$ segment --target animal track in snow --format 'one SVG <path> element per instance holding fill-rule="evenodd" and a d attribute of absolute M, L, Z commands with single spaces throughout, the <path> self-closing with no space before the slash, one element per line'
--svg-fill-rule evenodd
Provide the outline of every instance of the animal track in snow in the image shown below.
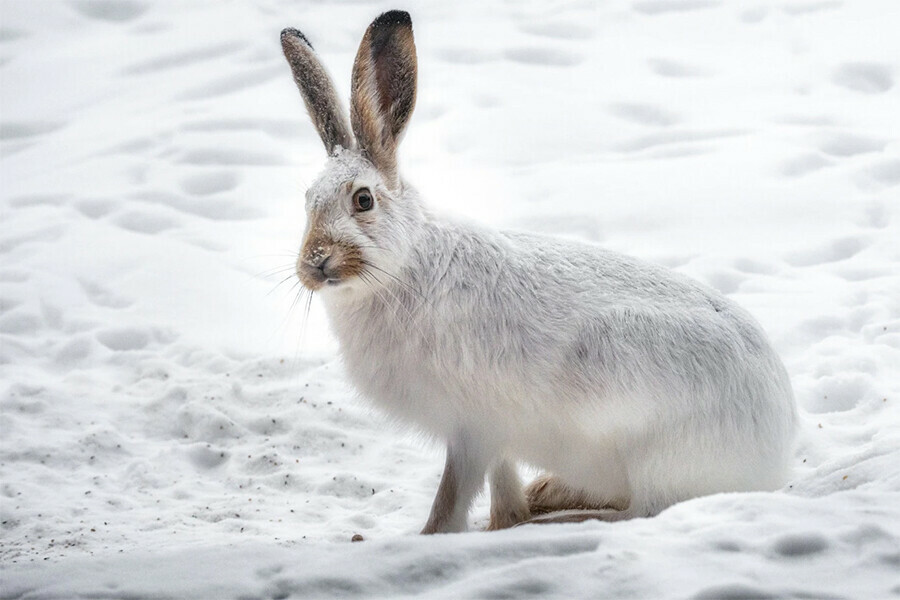
<path fill-rule="evenodd" d="M 54 359 L 57 364 L 64 366 L 71 367 L 76 365 L 88 358 L 92 354 L 95 343 L 92 338 L 84 336 L 80 336 L 67 340 L 56 353 Z"/>
<path fill-rule="evenodd" d="M 265 83 L 282 75 L 283 71 L 280 65 L 249 70 L 237 75 L 230 75 L 214 79 L 193 87 L 180 94 L 178 98 L 182 100 L 201 100 L 215 98 L 224 95 L 245 90 Z"/>
<path fill-rule="evenodd" d="M 129 22 L 141 16 L 149 7 L 148 3 L 131 0 L 73 0 L 68 3 L 79 13 L 83 16 L 93 19 L 110 22 L 119 23 Z"/>
<path fill-rule="evenodd" d="M 186 151 L 178 161 L 183 164 L 201 165 L 244 166 L 272 166 L 285 164 L 284 159 L 279 155 L 268 153 L 222 148 L 205 148 Z"/>
<path fill-rule="evenodd" d="M 738 291 L 742 282 L 746 280 L 746 276 L 739 272 L 732 270 L 720 269 L 706 275 L 705 278 L 710 285 L 722 293 L 727 295 Z"/>
<path fill-rule="evenodd" d="M 223 118 L 219 119 L 204 119 L 185 123 L 180 127 L 184 131 L 194 131 L 219 133 L 223 131 L 262 131 L 275 138 L 288 139 L 300 137 L 306 133 L 306 129 L 302 127 L 302 122 L 296 120 L 269 118 Z"/>
<path fill-rule="evenodd" d="M 53 132 L 66 125 L 62 122 L 35 120 L 33 121 L 4 121 L 0 122 L 0 141 L 19 140 L 38 136 Z"/>
<path fill-rule="evenodd" d="M 719 0 L 638 0 L 632 4 L 632 8 L 637 12 L 647 15 L 657 15 L 667 13 L 677 13 L 696 10 L 712 8 L 720 6 Z"/>
<path fill-rule="evenodd" d="M 869 241 L 856 237 L 846 237 L 834 241 L 822 247 L 793 254 L 786 259 L 790 266 L 801 267 L 841 261 L 852 257 L 860 252 L 868 245 Z"/>
<path fill-rule="evenodd" d="M 176 225 L 172 219 L 166 216 L 143 210 L 130 210 L 126 212 L 118 215 L 112 220 L 115 224 L 127 230 L 139 233 L 154 234 L 170 229 Z"/>
<path fill-rule="evenodd" d="M 481 64 L 493 61 L 498 58 L 497 54 L 480 48 L 454 47 L 449 47 L 435 50 L 435 55 L 441 60 L 448 63 L 468 65 L 471 64 Z"/>
<path fill-rule="evenodd" d="M 236 172 L 228 170 L 229 171 L 219 171 L 207 173 L 201 173 L 189 176 L 182 180 L 181 186 L 184 191 L 195 196 L 205 196 L 234 190 L 239 185 L 239 178 Z"/>
<path fill-rule="evenodd" d="M 582 62 L 584 58 L 581 55 L 560 49 L 536 47 L 528 47 L 509 48 L 504 53 L 505 58 L 511 61 L 528 65 L 551 66 L 574 66 Z"/>
<path fill-rule="evenodd" d="M 90 301 L 98 306 L 109 308 L 126 308 L 132 305 L 133 301 L 112 292 L 99 284 L 85 279 L 80 279 L 78 282 Z"/>
<path fill-rule="evenodd" d="M 808 153 L 781 163 L 780 172 L 784 175 L 790 177 L 798 177 L 821 169 L 832 164 L 832 161 L 816 153 Z"/>
<path fill-rule="evenodd" d="M 32 333 L 41 328 L 43 324 L 41 319 L 37 316 L 25 310 L 14 310 L 5 312 L 0 318 L 0 333 L 19 335 Z"/>
<path fill-rule="evenodd" d="M 820 378 L 813 387 L 811 393 L 811 398 L 805 402 L 804 407 L 807 411 L 816 414 L 845 411 L 853 409 L 862 401 L 873 394 L 870 374 L 849 372 L 843 372 L 836 375 L 825 376 Z M 855 364 L 850 367 L 859 370 L 859 365 Z"/>
<path fill-rule="evenodd" d="M 0 27 L 0 43 L 12 42 L 13 41 L 25 37 L 30 34 L 27 31 L 5 27 Z"/>
<path fill-rule="evenodd" d="M 631 103 L 616 103 L 609 106 L 609 110 L 612 114 L 626 120 L 644 125 L 653 126 L 669 126 L 679 122 L 680 118 L 673 113 L 661 107 L 649 104 Z"/>
<path fill-rule="evenodd" d="M 556 21 L 542 21 L 525 24 L 519 27 L 521 31 L 538 36 L 567 41 L 575 39 L 583 40 L 590 39 L 594 36 L 594 31 L 592 28 L 572 22 Z"/>
<path fill-rule="evenodd" d="M 702 590 L 693 596 L 690 600 L 774 600 L 779 597 L 774 594 L 765 591 L 760 588 L 740 583 L 732 583 L 734 584 L 717 585 Z"/>
<path fill-rule="evenodd" d="M 835 69 L 832 75 L 832 81 L 837 85 L 854 91 L 871 94 L 883 93 L 892 88 L 894 83 L 890 70 L 882 64 L 871 62 L 854 62 L 844 64 Z"/>
<path fill-rule="evenodd" d="M 115 328 L 108 328 L 97 332 L 96 336 L 99 342 L 111 350 L 118 351 L 125 351 L 140 350 L 146 347 L 150 342 L 150 335 L 146 330 L 134 327 L 119 327 Z"/>
<path fill-rule="evenodd" d="M 758 6 L 747 9 L 741 12 L 739 16 L 739 21 L 746 23 L 757 23 L 763 20 L 769 14 L 769 8 L 762 6 Z"/>
<path fill-rule="evenodd" d="M 110 199 L 84 199 L 75 203 L 75 208 L 84 215 L 89 218 L 94 219 L 102 218 L 111 212 L 122 203 L 118 201 Z"/>
<path fill-rule="evenodd" d="M 886 187 L 891 187 L 900 184 L 900 160 L 890 159 L 873 163 L 861 170 L 856 179 L 857 185 L 864 189 L 878 189 Z"/>
<path fill-rule="evenodd" d="M 882 151 L 888 143 L 884 140 L 852 134 L 842 133 L 828 136 L 822 142 L 819 147 L 822 152 L 828 155 L 840 157 L 847 157 L 866 153 Z"/>
<path fill-rule="evenodd" d="M 639 137 L 619 144 L 615 149 L 621 152 L 637 152 L 660 146 L 708 141 L 737 136 L 745 132 L 740 130 L 720 129 L 722 130 L 688 130 L 670 131 Z"/>
<path fill-rule="evenodd" d="M 144 202 L 163 204 L 184 213 L 212 220 L 241 220 L 259 217 L 259 212 L 247 206 L 228 201 L 217 197 L 205 197 L 201 196 L 190 198 L 157 190 L 148 190 L 136 193 L 134 197 Z M 201 189 L 206 189 L 201 185 Z"/>
<path fill-rule="evenodd" d="M 810 2 L 796 2 L 788 3 L 781 8 L 787 14 L 794 16 L 811 14 L 839 8 L 844 4 L 839 0 L 821 0 Z"/>
<path fill-rule="evenodd" d="M 149 60 L 133 64 L 123 69 L 122 73 L 128 75 L 138 75 L 151 73 L 188 66 L 205 61 L 220 58 L 237 52 L 245 48 L 247 44 L 232 42 L 228 42 L 200 48 L 195 48 L 162 56 Z"/>
<path fill-rule="evenodd" d="M 229 453 L 225 450 L 205 443 L 193 443 L 185 451 L 186 457 L 192 465 L 199 469 L 212 469 L 219 466 L 228 461 L 230 457 Z"/>
<path fill-rule="evenodd" d="M 677 78 L 706 77 L 710 75 L 710 72 L 702 68 L 669 59 L 655 58 L 648 59 L 647 63 L 650 69 L 658 75 L 666 77 Z"/>
<path fill-rule="evenodd" d="M 33 194 L 14 197 L 9 200 L 10 205 L 16 207 L 47 206 L 61 206 L 69 197 L 63 194 Z"/>

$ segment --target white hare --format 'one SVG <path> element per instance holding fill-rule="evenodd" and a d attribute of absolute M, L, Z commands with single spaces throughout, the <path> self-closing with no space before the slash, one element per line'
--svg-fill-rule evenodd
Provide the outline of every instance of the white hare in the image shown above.
<path fill-rule="evenodd" d="M 320 295 L 354 386 L 389 415 L 447 443 L 446 466 L 424 533 L 465 531 L 468 511 L 488 474 L 491 493 L 490 530 L 530 521 L 611 520 L 654 515 L 677 501 L 718 492 L 777 489 L 784 483 L 796 421 L 792 390 L 785 369 L 753 317 L 723 296 L 677 273 L 593 246 L 525 233 L 497 231 L 433 213 L 398 173 L 396 149 L 415 105 L 417 62 L 410 16 L 391 10 L 374 20 L 363 37 L 352 71 L 350 125 L 331 81 L 305 36 L 293 28 L 282 31 L 281 44 L 309 113 L 329 155 L 328 165 L 306 194 L 307 226 L 296 269 L 302 284 Z M 516 472 L 519 461 L 548 472 L 524 490 Z"/>

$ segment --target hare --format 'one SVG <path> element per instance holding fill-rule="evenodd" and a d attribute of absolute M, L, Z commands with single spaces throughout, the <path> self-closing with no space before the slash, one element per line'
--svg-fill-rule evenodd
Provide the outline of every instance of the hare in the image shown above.
<path fill-rule="evenodd" d="M 680 274 L 596 246 L 520 232 L 498 231 L 431 211 L 398 172 L 397 147 L 412 114 L 416 97 L 417 60 L 410 15 L 394 10 L 378 16 L 364 33 L 352 70 L 349 124 L 332 82 L 306 37 L 294 28 L 281 32 L 282 47 L 313 123 L 329 156 L 326 168 L 306 193 L 307 224 L 295 269 L 303 286 L 320 295 L 352 384 L 391 417 L 447 444 L 446 465 L 423 534 L 466 531 L 469 508 L 488 475 L 491 499 L 489 530 L 530 522 L 563 522 L 593 518 L 613 520 L 652 516 L 676 502 L 718 492 L 777 489 L 785 480 L 797 416 L 788 374 L 760 327 L 748 313 L 720 294 Z M 523 490 L 516 464 L 525 463 L 548 473 Z"/>

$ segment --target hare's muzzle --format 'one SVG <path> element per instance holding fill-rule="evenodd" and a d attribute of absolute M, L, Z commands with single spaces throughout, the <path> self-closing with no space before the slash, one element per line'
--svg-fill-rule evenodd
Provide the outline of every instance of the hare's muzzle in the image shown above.
<path fill-rule="evenodd" d="M 317 245 L 310 248 L 305 248 L 297 262 L 297 274 L 302 284 L 309 289 L 315 291 L 327 285 L 336 285 L 349 278 L 354 277 L 362 271 L 362 260 L 358 249 L 349 245 L 337 244 L 330 245 Z"/>

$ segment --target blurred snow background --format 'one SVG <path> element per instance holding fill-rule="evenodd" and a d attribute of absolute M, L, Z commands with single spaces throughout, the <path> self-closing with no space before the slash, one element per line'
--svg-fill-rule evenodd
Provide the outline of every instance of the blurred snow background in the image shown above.
<path fill-rule="evenodd" d="M 0 11 L 0 598 L 270 598 L 344 596 L 699 598 L 785 597 L 878 598 L 900 595 L 900 6 L 889 0 L 528 2 L 330 3 L 271 0 L 235 3 L 122 0 L 2 1 Z M 787 364 L 804 417 L 794 480 L 779 493 L 713 496 L 683 503 L 648 521 L 523 528 L 495 533 L 418 538 L 442 469 L 442 451 L 383 423 L 348 389 L 320 308 L 314 302 L 307 320 L 287 277 L 303 227 L 302 194 L 325 160 L 279 49 L 278 33 L 285 25 L 302 29 L 316 47 L 346 98 L 356 45 L 369 21 L 389 7 L 411 10 L 419 55 L 419 102 L 401 152 L 402 170 L 429 202 L 494 225 L 574 237 L 665 264 L 716 287 L 750 309 L 766 328 Z M 487 522 L 485 498 L 471 515 L 473 531 Z"/>

